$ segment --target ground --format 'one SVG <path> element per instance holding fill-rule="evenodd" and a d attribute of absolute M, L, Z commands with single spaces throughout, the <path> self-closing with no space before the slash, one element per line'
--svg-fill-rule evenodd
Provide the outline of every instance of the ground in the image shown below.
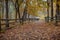
<path fill-rule="evenodd" d="M 42 21 L 43 22 L 37 21 L 39 22 L 27 22 L 26 24 L 22 25 L 15 25 L 17 26 L 11 29 L 6 30 L 5 33 L 1 33 L 0 36 L 0 40 L 60 40 L 60 26 L 56 26 L 52 24 L 48 24 Z"/>

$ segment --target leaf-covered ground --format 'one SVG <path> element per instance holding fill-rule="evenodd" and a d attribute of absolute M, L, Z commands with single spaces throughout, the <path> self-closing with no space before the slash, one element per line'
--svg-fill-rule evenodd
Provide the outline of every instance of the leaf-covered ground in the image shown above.
<path fill-rule="evenodd" d="M 60 40 L 60 26 L 54 26 L 53 24 L 49 24 L 42 22 L 29 22 L 23 25 L 18 25 L 15 27 L 6 31 L 5 33 L 1 33 L 0 36 L 0 40 Z"/>

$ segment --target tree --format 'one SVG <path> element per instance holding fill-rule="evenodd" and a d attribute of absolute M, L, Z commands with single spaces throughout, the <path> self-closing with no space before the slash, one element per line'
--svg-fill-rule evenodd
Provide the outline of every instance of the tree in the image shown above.
<path fill-rule="evenodd" d="M 60 6 L 59 3 L 60 1 L 58 0 L 56 2 L 56 14 L 55 19 L 56 17 L 56 21 L 55 25 L 57 26 L 58 25 L 58 21 L 60 21 L 60 16 L 59 9 L 60 11 L 59 6 Z"/>
<path fill-rule="evenodd" d="M 1 30 L 1 14 L 0 16 L 0 32 Z"/>
<path fill-rule="evenodd" d="M 40 6 L 39 8 L 37 0 L 33 0 L 29 1 L 27 5 L 28 5 L 27 10 L 28 14 L 35 16 L 39 16 L 38 11 L 40 10 Z"/>
<path fill-rule="evenodd" d="M 0 32 L 1 30 L 1 12 L 0 14 Z"/>
<path fill-rule="evenodd" d="M 53 21 L 53 0 L 51 0 L 51 21 Z"/>
<path fill-rule="evenodd" d="M 9 10 L 8 5 L 8 0 L 5 0 L 6 8 L 6 27 L 9 27 L 9 22 L 8 17 L 9 19 L 8 15 L 8 10 L 9 12 L 8 8 Z"/>
<path fill-rule="evenodd" d="M 49 4 L 48 0 L 47 1 L 47 7 L 48 5 L 47 9 L 47 13 L 48 23 L 49 21 Z"/>
<path fill-rule="evenodd" d="M 19 16 L 19 20 L 21 23 L 20 18 L 21 20 L 20 15 L 20 9 L 19 9 L 23 1 L 24 0 L 16 0 L 15 3 L 16 14 L 16 18 L 17 20 L 17 15 Z"/>

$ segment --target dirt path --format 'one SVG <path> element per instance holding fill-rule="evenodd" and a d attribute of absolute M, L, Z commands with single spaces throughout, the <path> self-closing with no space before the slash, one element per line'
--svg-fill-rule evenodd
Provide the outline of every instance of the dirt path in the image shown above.
<path fill-rule="evenodd" d="M 36 23 L 29 23 L 25 24 L 22 26 L 19 25 L 13 28 L 8 30 L 4 33 L 0 34 L 1 36 L 0 35 L 0 40 L 60 40 L 60 27 L 57 27 L 53 25 L 49 25 L 45 23 L 37 22 L 38 23 L 34 22 Z"/>

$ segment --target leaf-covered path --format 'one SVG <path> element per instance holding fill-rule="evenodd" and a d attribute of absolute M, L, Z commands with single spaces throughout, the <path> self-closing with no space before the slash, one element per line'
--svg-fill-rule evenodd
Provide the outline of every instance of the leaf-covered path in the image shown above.
<path fill-rule="evenodd" d="M 4 33 L 1 33 L 0 36 L 0 40 L 60 40 L 60 26 L 57 26 L 57 27 L 51 24 L 50 25 L 46 23 L 42 22 L 31 22 L 29 23 L 29 22 L 23 25 L 19 25 L 13 28 L 8 30 Z"/>

